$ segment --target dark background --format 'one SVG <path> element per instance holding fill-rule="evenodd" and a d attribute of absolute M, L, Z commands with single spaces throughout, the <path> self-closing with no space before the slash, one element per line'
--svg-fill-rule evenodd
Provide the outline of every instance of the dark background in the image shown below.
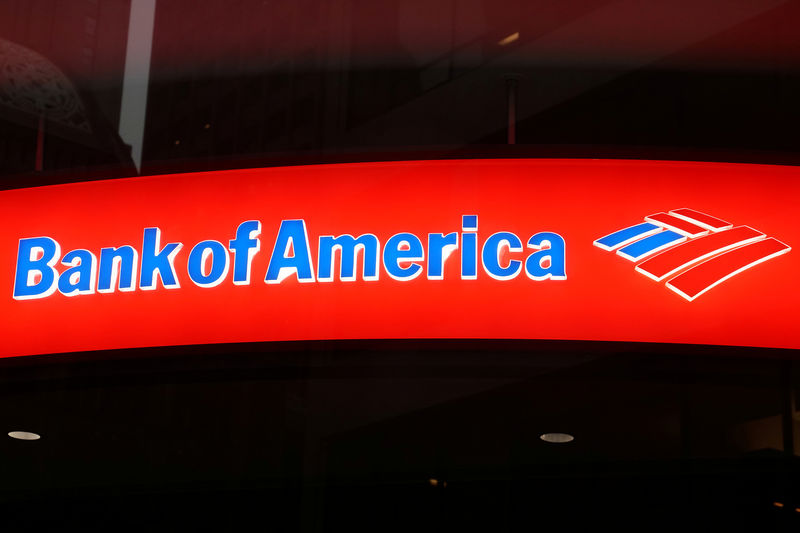
<path fill-rule="evenodd" d="M 606 157 L 797 163 L 800 74 L 800 3 L 782 0 L 700 0 L 672 2 L 591 0 L 560 2 L 521 0 L 313 0 L 157 1 L 148 68 L 124 76 L 131 0 L 6 0 L 0 3 L 0 38 L 10 44 L 0 76 L 0 167 L 6 187 L 101 177 L 299 163 L 449 157 Z M 122 115 L 132 114 L 142 123 L 141 160 L 131 160 L 129 143 L 118 134 Z M 137 115 L 123 104 L 123 88 L 145 82 L 147 108 Z M 514 92 L 515 146 L 508 146 L 508 93 Z M 36 171 L 37 134 L 44 117 L 42 170 Z M 29 51 L 41 56 L 32 69 Z M 75 127 L 75 122 L 89 125 L 89 131 Z M 72 108 L 69 121 L 59 116 Z M 140 28 L 134 20 L 132 35 Z"/>
<path fill-rule="evenodd" d="M 607 526 L 622 531 L 666 530 L 794 531 L 800 523 L 795 402 L 800 380 L 792 351 L 695 346 L 551 341 L 363 341 L 250 344 L 135 350 L 14 358 L 0 361 L 0 419 L 8 429 L 37 430 L 43 437 L 37 441 L 0 440 L 0 509 L 6 522 L 29 530 L 79 527 L 83 529 L 239 529 L 243 527 L 287 531 L 356 530 L 513 530 L 538 527 L 573 530 Z M 555 445 L 539 439 L 546 432 L 568 432 L 575 441 Z"/>

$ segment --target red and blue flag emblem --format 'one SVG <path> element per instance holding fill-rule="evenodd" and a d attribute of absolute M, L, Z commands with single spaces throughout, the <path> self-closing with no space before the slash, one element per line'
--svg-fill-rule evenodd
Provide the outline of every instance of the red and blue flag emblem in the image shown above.
<path fill-rule="evenodd" d="M 635 270 L 658 282 L 666 280 L 665 286 L 687 300 L 691 301 L 728 279 L 752 267 L 790 251 L 791 247 L 780 241 L 748 226 L 735 226 L 729 222 L 692 209 L 683 208 L 654 214 L 644 217 L 644 222 L 625 228 L 595 240 L 593 244 L 606 251 L 615 251 L 617 255 L 636 263 Z"/>

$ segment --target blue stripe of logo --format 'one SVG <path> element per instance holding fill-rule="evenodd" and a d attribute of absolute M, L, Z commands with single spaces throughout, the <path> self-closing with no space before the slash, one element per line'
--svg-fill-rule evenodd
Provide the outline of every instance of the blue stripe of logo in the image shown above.
<path fill-rule="evenodd" d="M 672 231 L 668 230 L 653 235 L 638 241 L 622 248 L 618 251 L 619 254 L 630 258 L 636 260 L 654 250 L 676 241 L 685 239 L 684 236 Z"/>
<path fill-rule="evenodd" d="M 652 232 L 660 227 L 650 223 L 642 223 L 618 231 L 597 240 L 596 243 L 605 247 L 612 249 L 623 243 L 632 241 L 639 236 L 649 232 Z"/>

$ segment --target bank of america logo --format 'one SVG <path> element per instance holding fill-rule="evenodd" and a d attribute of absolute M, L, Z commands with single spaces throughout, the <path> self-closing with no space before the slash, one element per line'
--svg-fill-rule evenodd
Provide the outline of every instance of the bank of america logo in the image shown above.
<path fill-rule="evenodd" d="M 594 241 L 594 245 L 606 251 L 615 251 L 617 255 L 636 263 L 635 270 L 658 282 L 666 280 L 665 286 L 687 300 L 691 301 L 728 279 L 752 267 L 790 251 L 790 246 L 748 226 L 737 226 L 713 216 L 692 209 L 682 208 L 644 217 L 644 222 L 617 231 Z"/>

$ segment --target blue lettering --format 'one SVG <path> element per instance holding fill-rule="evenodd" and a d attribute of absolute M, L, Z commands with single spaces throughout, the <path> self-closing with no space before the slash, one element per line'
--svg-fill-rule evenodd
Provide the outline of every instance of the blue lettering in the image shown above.
<path fill-rule="evenodd" d="M 230 262 L 228 251 L 221 242 L 211 240 L 207 240 L 201 242 L 194 246 L 189 255 L 188 262 L 188 273 L 190 278 L 196 285 L 206 288 L 217 286 L 224 280 L 228 273 Z M 210 257 L 211 265 L 209 269 L 207 265 Z"/>
<path fill-rule="evenodd" d="M 427 278 L 430 280 L 442 280 L 445 261 L 446 261 L 452 252 L 458 248 L 458 234 L 454 232 L 446 235 L 439 233 L 432 233 L 428 235 L 428 263 Z"/>
<path fill-rule="evenodd" d="M 526 275 L 533 280 L 543 280 L 547 279 L 558 280 L 567 280 L 565 264 L 565 241 L 560 235 L 550 232 L 541 232 L 531 237 L 526 246 L 537 251 L 533 253 L 525 260 L 525 267 Z"/>
<path fill-rule="evenodd" d="M 522 262 L 518 260 L 511 260 L 506 268 L 500 265 L 500 256 L 503 249 L 507 247 L 510 252 L 523 252 L 521 240 L 514 233 L 506 232 L 499 232 L 490 236 L 484 244 L 482 251 L 482 260 L 483 266 L 488 275 L 494 279 L 499 280 L 509 280 L 514 278 L 520 273 L 522 266 Z"/>
<path fill-rule="evenodd" d="M 235 239 L 229 242 L 229 249 L 234 255 L 233 283 L 236 285 L 246 285 L 250 284 L 251 264 L 253 258 L 260 249 L 260 241 L 258 238 L 261 232 L 261 222 L 256 220 L 251 220 L 242 223 L 238 226 Z"/>
<path fill-rule="evenodd" d="M 90 294 L 94 293 L 96 270 L 96 258 L 92 253 L 84 249 L 77 249 L 67 253 L 61 261 L 62 265 L 71 266 L 61 274 L 58 280 L 58 291 L 67 296 L 74 296 L 84 294 Z"/>
<path fill-rule="evenodd" d="M 54 267 L 60 257 L 60 246 L 58 242 L 48 237 L 35 237 L 33 238 L 20 239 L 17 257 L 13 298 L 19 300 L 42 298 L 49 296 L 56 291 L 56 276 L 57 272 Z"/>
<path fill-rule="evenodd" d="M 282 220 L 271 257 L 265 280 L 267 284 L 278 284 L 292 274 L 296 274 L 299 282 L 314 282 L 314 275 L 312 267 L 308 237 L 304 220 Z"/>
<path fill-rule="evenodd" d="M 342 235 L 338 237 L 328 236 L 321 236 L 319 240 L 318 263 L 318 282 L 333 282 L 333 263 L 336 250 L 340 251 L 340 281 L 356 281 L 355 266 L 358 253 L 362 251 L 362 275 L 364 280 L 369 281 L 379 280 L 379 240 L 374 234 L 365 234 L 355 238 L 350 235 Z"/>
<path fill-rule="evenodd" d="M 477 279 L 477 233 L 462 233 L 461 279 L 468 280 L 472 280 Z M 471 231 L 477 231 L 478 227 L 478 219 L 477 215 L 464 215 L 462 218 L 462 232 Z"/>
<path fill-rule="evenodd" d="M 161 230 L 155 226 L 144 230 L 139 287 L 143 290 L 156 290 L 156 276 L 161 279 L 164 287 L 168 289 L 180 288 L 174 268 L 174 261 L 175 257 L 182 247 L 183 243 L 169 243 L 159 252 L 160 244 Z"/>
<path fill-rule="evenodd" d="M 98 293 L 107 293 L 114 292 L 118 284 L 120 292 L 126 292 L 133 291 L 135 287 L 136 272 L 138 260 L 138 252 L 131 246 L 126 245 L 118 248 L 102 248 L 100 256 L 99 268 Z"/>
<path fill-rule="evenodd" d="M 420 239 L 416 236 L 410 233 L 400 233 L 393 236 L 388 240 L 383 253 L 383 257 L 384 267 L 391 278 L 400 281 L 409 281 L 419 276 L 422 271 L 422 267 L 414 262 L 424 260 L 424 251 Z M 413 263 L 407 266 L 401 266 L 400 263 L 407 263 L 409 262 Z"/>

